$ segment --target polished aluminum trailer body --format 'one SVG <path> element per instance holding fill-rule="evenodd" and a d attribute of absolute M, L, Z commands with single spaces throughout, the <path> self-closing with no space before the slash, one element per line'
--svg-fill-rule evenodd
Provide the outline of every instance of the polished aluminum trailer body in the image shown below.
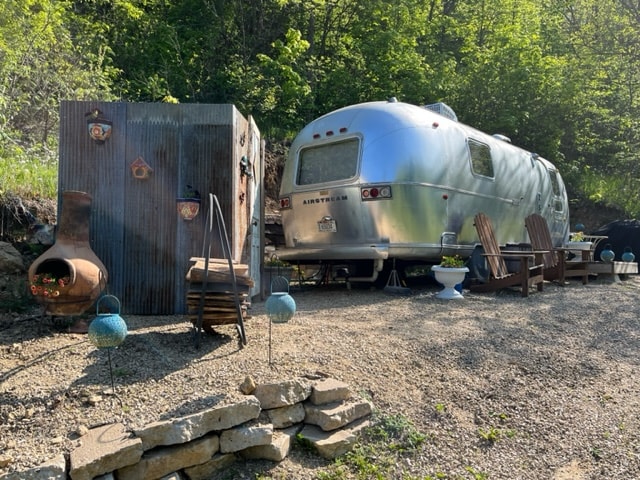
<path fill-rule="evenodd" d="M 278 252 L 280 258 L 301 263 L 318 261 L 335 263 L 362 260 L 378 260 L 396 259 L 407 262 L 438 263 L 442 255 L 458 254 L 468 258 L 479 243 L 473 223 L 474 214 L 484 212 L 492 219 L 500 244 L 515 244 L 529 242 L 523 219 L 535 211 L 547 219 L 555 245 L 561 245 L 566 241 L 569 231 L 568 201 L 564 184 L 556 168 L 549 162 L 535 154 L 514 146 L 503 136 L 486 134 L 426 108 L 395 101 L 358 104 L 340 109 L 314 120 L 301 131 L 292 144 L 285 166 L 280 189 L 280 204 L 286 247 Z"/>

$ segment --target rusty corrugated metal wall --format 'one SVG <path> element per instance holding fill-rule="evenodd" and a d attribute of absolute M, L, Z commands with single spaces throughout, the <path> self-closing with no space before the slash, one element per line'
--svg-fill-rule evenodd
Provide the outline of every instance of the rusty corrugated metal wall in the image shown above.
<path fill-rule="evenodd" d="M 61 103 L 59 191 L 81 190 L 94 196 L 90 231 L 92 248 L 105 265 L 109 273 L 108 293 L 115 295 L 121 300 L 123 314 L 163 314 L 186 313 L 186 273 L 190 265 L 189 257 L 201 256 L 208 194 L 215 193 L 221 206 L 234 260 L 255 265 L 257 255 L 260 259 L 263 210 L 260 201 L 262 190 L 262 154 L 259 132 L 252 119 L 243 117 L 233 105 L 162 104 L 89 102 L 69 102 Z M 187 184 L 201 192 L 203 199 L 199 215 L 192 221 L 181 220 L 176 208 L 176 198 L 183 194 Z M 88 135 L 87 114 L 96 110 L 112 124 L 110 137 L 103 143 L 96 142 Z M 140 157 L 154 170 L 147 179 L 135 178 L 130 165 Z M 224 257 L 218 237 L 214 239 L 212 257 Z M 248 161 L 250 176 L 241 170 L 243 157 Z"/>

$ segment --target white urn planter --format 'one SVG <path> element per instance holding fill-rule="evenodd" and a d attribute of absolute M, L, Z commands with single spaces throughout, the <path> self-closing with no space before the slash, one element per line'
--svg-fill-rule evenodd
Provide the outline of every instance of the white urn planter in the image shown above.
<path fill-rule="evenodd" d="M 463 282 L 466 274 L 470 270 L 466 267 L 444 267 L 440 265 L 435 265 L 431 268 L 434 273 L 436 280 L 444 286 L 444 289 L 436 294 L 437 298 L 450 300 L 451 299 L 462 299 L 463 295 L 455 289 L 455 286 Z"/>
<path fill-rule="evenodd" d="M 567 247 L 574 256 L 569 262 L 578 262 L 582 261 L 582 251 L 590 251 L 592 247 L 592 242 L 588 241 L 567 241 Z"/>

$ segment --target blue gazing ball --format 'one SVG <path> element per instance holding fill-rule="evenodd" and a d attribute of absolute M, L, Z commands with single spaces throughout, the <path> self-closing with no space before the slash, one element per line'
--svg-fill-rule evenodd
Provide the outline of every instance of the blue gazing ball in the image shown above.
<path fill-rule="evenodd" d="M 97 348 L 111 348 L 119 346 L 124 340 L 128 333 L 126 324 L 119 314 L 100 314 L 89 324 L 88 335 L 89 339 Z"/>
<path fill-rule="evenodd" d="M 600 258 L 603 262 L 607 263 L 611 263 L 614 259 L 615 258 L 615 254 L 611 249 L 611 244 L 606 244 L 604 248 L 601 252 L 600 254 Z"/>
<path fill-rule="evenodd" d="M 286 323 L 293 317 L 296 311 L 296 304 L 293 298 L 286 292 L 273 292 L 268 298 L 265 304 L 265 309 L 270 320 L 274 323 Z"/>

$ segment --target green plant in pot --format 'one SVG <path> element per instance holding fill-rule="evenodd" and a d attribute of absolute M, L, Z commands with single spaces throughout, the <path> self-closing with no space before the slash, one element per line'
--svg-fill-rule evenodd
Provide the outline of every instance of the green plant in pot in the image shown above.
<path fill-rule="evenodd" d="M 287 262 L 283 260 L 282 260 L 275 254 L 270 257 L 270 259 L 265 262 L 265 266 L 268 267 L 291 267 L 291 265 Z"/>
<path fill-rule="evenodd" d="M 570 239 L 571 242 L 584 242 L 585 240 L 584 233 L 582 232 L 575 232 L 571 234 Z"/>
<path fill-rule="evenodd" d="M 447 268 L 462 268 L 465 266 L 465 262 L 458 254 L 453 256 L 443 256 L 441 260 L 440 266 Z"/>
<path fill-rule="evenodd" d="M 465 265 L 464 260 L 457 254 L 452 256 L 443 256 L 439 265 L 431 266 L 436 280 L 444 286 L 443 290 L 436 294 L 437 298 L 449 300 L 452 299 L 463 299 L 462 294 L 455 287 L 463 282 L 466 274 L 469 270 Z"/>

